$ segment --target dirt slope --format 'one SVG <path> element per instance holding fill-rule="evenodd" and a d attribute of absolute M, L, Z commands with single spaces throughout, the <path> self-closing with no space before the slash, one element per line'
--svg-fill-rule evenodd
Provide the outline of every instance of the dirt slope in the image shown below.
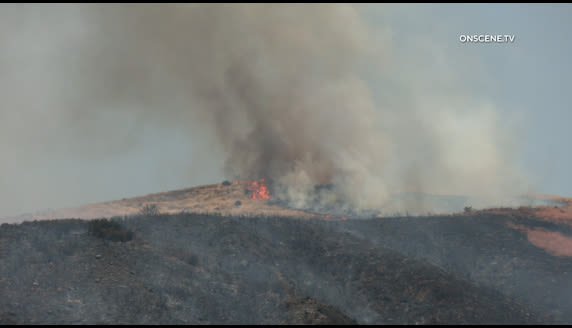
<path fill-rule="evenodd" d="M 104 217 L 122 216 L 137 214 L 145 204 L 156 204 L 161 213 L 174 214 L 182 212 L 191 213 L 219 213 L 223 215 L 268 215 L 289 216 L 309 218 L 324 217 L 304 212 L 282 207 L 266 200 L 253 200 L 247 192 L 250 182 L 246 181 L 241 181 L 230 185 L 214 184 L 151 194 L 142 196 L 92 204 L 69 208 L 40 211 L 30 214 L 0 218 L 0 222 L 15 223 L 26 221 L 66 218 L 79 218 L 88 219 Z M 527 214 L 541 220 L 567 223 L 572 225 L 572 198 L 548 195 L 526 195 L 531 198 L 546 199 L 559 202 L 559 206 L 538 206 L 527 210 Z M 523 211 L 524 207 L 520 209 L 485 209 L 486 214 L 515 211 Z M 238 200 L 240 205 L 235 205 Z"/>
<path fill-rule="evenodd" d="M 249 181 L 240 181 L 239 183 L 228 185 L 217 184 L 207 185 L 172 191 L 151 194 L 143 196 L 93 204 L 70 208 L 45 211 L 40 211 L 33 214 L 8 217 L 1 219 L 0 222 L 13 223 L 27 221 L 63 218 L 81 218 L 86 219 L 130 215 L 137 214 L 145 204 L 156 204 L 161 213 L 172 214 L 183 212 L 192 213 L 219 213 L 223 215 L 271 215 L 305 217 L 314 217 L 316 216 L 300 211 L 293 210 L 270 204 L 265 200 L 253 200 L 247 192 Z M 242 205 L 236 206 L 238 200 Z"/>

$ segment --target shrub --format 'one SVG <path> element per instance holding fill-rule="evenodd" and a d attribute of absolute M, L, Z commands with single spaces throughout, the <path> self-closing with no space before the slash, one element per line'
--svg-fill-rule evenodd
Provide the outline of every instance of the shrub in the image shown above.
<path fill-rule="evenodd" d="M 231 184 L 231 182 L 227 180 L 226 180 L 222 182 L 222 185 L 225 186 L 230 186 Z"/>
<path fill-rule="evenodd" d="M 199 260 L 197 255 L 193 253 L 189 253 L 186 257 L 186 262 L 191 265 L 194 266 L 196 266 L 198 264 Z"/>
<path fill-rule="evenodd" d="M 158 206 L 155 204 L 146 204 L 139 211 L 141 215 L 150 216 L 156 216 L 160 215 L 160 212 Z"/>
<path fill-rule="evenodd" d="M 467 213 L 472 212 L 472 206 L 468 206 L 464 207 L 464 212 Z"/>
<path fill-rule="evenodd" d="M 115 221 L 104 219 L 96 219 L 88 222 L 88 233 L 96 237 L 112 241 L 117 241 L 126 242 L 132 240 L 134 235 L 133 232 L 129 231 L 123 230 L 121 225 Z"/>

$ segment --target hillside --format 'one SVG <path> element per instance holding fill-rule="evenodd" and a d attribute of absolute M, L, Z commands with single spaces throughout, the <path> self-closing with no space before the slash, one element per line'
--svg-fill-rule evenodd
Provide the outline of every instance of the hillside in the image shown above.
<path fill-rule="evenodd" d="M 0 222 L 13 223 L 27 221 L 77 217 L 87 219 L 138 214 L 142 207 L 147 204 L 153 204 L 157 205 L 161 213 L 174 214 L 183 212 L 190 213 L 219 213 L 223 215 L 271 215 L 305 217 L 315 217 L 302 211 L 287 209 L 263 200 L 253 200 L 246 191 L 250 183 L 246 181 L 238 181 L 229 185 L 214 184 L 152 194 L 119 200 L 91 204 L 70 208 L 42 211 L 31 214 L 1 218 Z M 235 205 L 238 200 L 240 205 Z"/>
<path fill-rule="evenodd" d="M 85 219 L 119 216 L 137 215 L 146 204 L 155 204 L 161 213 L 167 214 L 190 213 L 204 214 L 209 213 L 217 213 L 223 215 L 267 215 L 288 216 L 310 218 L 323 218 L 324 216 L 282 206 L 278 203 L 263 199 L 252 199 L 249 189 L 253 183 L 249 181 L 236 181 L 227 185 L 223 184 L 213 184 L 157 193 L 141 196 L 91 204 L 76 207 L 38 211 L 33 213 L 0 218 L 0 223 L 17 223 L 27 221 L 77 217 Z M 553 203 L 558 206 L 537 205 L 527 213 L 538 219 L 549 221 L 555 221 L 572 224 L 572 198 L 547 195 L 526 195 L 531 204 Z M 454 212 L 461 212 L 466 201 L 464 197 L 458 196 L 440 196 L 418 193 L 403 193 L 394 195 L 391 200 L 406 203 L 422 194 L 425 201 L 435 206 L 433 213 L 447 213 L 437 209 L 441 208 L 452 208 Z M 502 209 L 485 209 L 486 213 L 502 211 L 514 211 L 510 208 Z M 390 213 L 394 217 L 400 213 Z"/>
<path fill-rule="evenodd" d="M 299 323 L 322 324 L 411 324 L 522 323 L 553 322 L 554 318 L 540 307 L 535 307 L 462 277 L 456 276 L 431 263 L 402 254 L 352 232 L 342 230 L 349 221 L 306 220 L 278 217 L 228 217 L 182 214 L 173 216 L 137 217 L 117 221 L 121 228 L 134 233 L 133 239 L 121 242 L 106 239 L 113 234 L 98 236 L 90 234 L 89 223 L 81 220 L 64 220 L 29 222 L 18 225 L 3 224 L 0 229 L 1 256 L 0 261 L 0 324 L 34 324 L 259 324 Z M 382 238 L 391 231 L 383 228 L 368 231 Z"/>
<path fill-rule="evenodd" d="M 152 204 L 157 206 L 158 211 L 164 214 L 193 213 L 198 214 L 218 214 L 228 216 L 254 216 L 258 215 L 291 217 L 311 219 L 339 219 L 343 216 L 332 217 L 327 214 L 322 214 L 284 207 L 278 202 L 266 199 L 252 199 L 252 181 L 236 181 L 232 183 L 207 185 L 106 202 L 90 204 L 78 207 L 41 211 L 31 214 L 0 218 L 0 223 L 18 223 L 26 221 L 45 220 L 73 217 L 87 219 L 106 217 L 137 215 L 147 205 Z M 424 200 L 436 206 L 434 213 L 440 213 L 437 208 L 458 208 L 457 216 L 476 215 L 502 215 L 510 217 L 516 215 L 525 217 L 548 224 L 572 225 L 572 199 L 558 196 L 529 194 L 524 196 L 530 204 L 553 204 L 514 208 L 493 208 L 467 212 L 461 211 L 465 203 L 464 198 L 459 196 L 437 196 L 424 194 Z M 538 227 L 532 228 L 525 225 L 509 225 L 509 227 L 525 232 L 529 241 L 538 247 L 546 250 L 555 255 L 572 256 L 572 237 Z M 419 198 L 419 193 L 406 193 L 393 196 L 396 201 L 406 202 L 412 198 Z M 398 212 L 391 216 L 400 216 Z"/>
<path fill-rule="evenodd" d="M 238 182 L 210 185 L 5 219 L 1 222 L 25 222 L 17 224 L 2 224 L 0 230 L 0 323 L 92 324 L 96 323 L 155 324 L 309 324 L 550 323 L 572 323 L 572 286 L 568 275 L 572 272 L 572 202 L 570 198 L 541 195 L 529 196 L 552 201 L 557 205 L 473 210 L 450 215 L 355 218 L 315 214 L 283 207 L 266 197 L 266 189 L 254 190 L 252 182 Z M 136 215 L 147 204 L 157 205 L 161 215 Z M 85 220 L 115 216 L 111 221 Z M 442 203 L 448 199 L 435 198 Z"/>

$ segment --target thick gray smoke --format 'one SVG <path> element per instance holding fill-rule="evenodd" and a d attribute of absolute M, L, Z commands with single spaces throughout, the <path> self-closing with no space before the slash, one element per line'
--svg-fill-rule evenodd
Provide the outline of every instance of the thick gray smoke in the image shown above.
<path fill-rule="evenodd" d="M 283 195 L 294 204 L 303 206 L 311 186 L 332 183 L 337 186 L 334 198 L 344 200 L 358 208 L 412 207 L 419 212 L 429 210 L 420 200 L 399 206 L 387 203 L 391 193 L 402 191 L 488 196 L 487 201 L 519 191 L 520 175 L 511 164 L 512 146 L 505 142 L 494 106 L 480 103 L 457 89 L 451 70 L 430 47 L 415 41 L 418 48 L 399 50 L 393 45 L 390 30 L 382 27 L 374 29 L 363 14 L 363 8 L 345 4 L 241 4 L 237 5 L 191 4 L 106 4 L 55 6 L 34 9 L 19 7 L 12 12 L 27 11 L 28 22 L 32 24 L 51 13 L 54 18 L 45 27 L 46 41 L 59 35 L 57 65 L 43 82 L 58 84 L 49 95 L 39 95 L 51 110 L 50 121 L 59 135 L 74 139 L 68 145 L 81 156 L 90 153 L 99 156 L 125 151 L 137 134 L 122 135 L 120 121 L 139 122 L 138 126 L 149 124 L 187 131 L 193 143 L 213 152 L 192 160 L 208 162 L 224 156 L 226 177 L 248 179 L 264 177 L 288 186 Z M 108 134 L 114 135 L 114 144 L 102 146 L 97 140 Z M 48 144 L 56 139 L 37 136 Z"/>
<path fill-rule="evenodd" d="M 287 185 L 290 198 L 305 199 L 304 189 L 315 184 L 337 183 L 346 196 L 357 187 L 365 185 L 383 165 L 384 144 L 375 124 L 377 113 L 367 86 L 360 77 L 364 56 L 373 55 L 367 28 L 355 7 L 345 5 L 185 5 L 167 6 L 107 6 L 97 13 L 90 7 L 88 15 L 99 28 L 88 45 L 99 55 L 99 73 L 120 80 L 103 92 L 106 99 L 124 98 L 126 105 L 135 103 L 157 119 L 172 122 L 184 117 L 189 129 L 205 129 L 206 134 L 196 134 L 202 139 L 212 141 L 212 148 L 220 147 L 226 158 L 226 175 L 247 179 L 268 178 Z M 171 99 L 180 99 L 180 104 L 172 103 Z"/>

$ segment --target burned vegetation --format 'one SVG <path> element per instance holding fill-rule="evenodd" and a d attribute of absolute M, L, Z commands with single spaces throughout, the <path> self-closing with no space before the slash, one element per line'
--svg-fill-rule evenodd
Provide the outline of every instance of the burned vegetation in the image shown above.
<path fill-rule="evenodd" d="M 131 231 L 124 229 L 121 224 L 116 221 L 105 219 L 95 219 L 87 222 L 88 233 L 93 236 L 103 239 L 113 241 L 119 241 L 124 242 L 131 241 L 135 234 Z"/>
<path fill-rule="evenodd" d="M 180 214 L 176 215 L 142 216 L 110 220 L 31 222 L 0 227 L 0 291 L 0 323 L 34 324 L 403 324 L 511 324 L 558 323 L 542 306 L 499 292 L 497 286 L 475 283 L 475 275 L 485 275 L 492 280 L 496 277 L 476 267 L 472 278 L 410 252 L 420 241 L 409 238 L 410 249 L 404 249 L 394 241 L 400 237 L 391 225 L 382 225 L 380 221 L 329 221 L 298 219 L 289 217 L 226 217 L 215 215 Z M 120 232 L 131 232 L 137 236 L 128 242 L 111 241 Z M 525 258 L 516 251 L 510 256 Z M 487 252 L 486 243 L 479 246 Z"/>

